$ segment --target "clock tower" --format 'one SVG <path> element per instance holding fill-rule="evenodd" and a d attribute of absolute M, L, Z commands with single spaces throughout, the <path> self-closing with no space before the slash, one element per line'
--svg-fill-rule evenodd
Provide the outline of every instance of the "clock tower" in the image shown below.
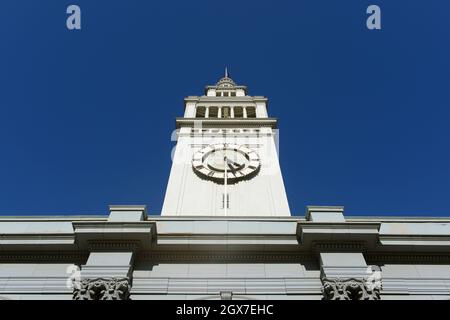
<path fill-rule="evenodd" d="M 225 69 L 225 75 L 214 85 L 205 87 L 204 96 L 189 96 L 185 98 L 185 106 L 184 117 L 176 119 L 176 134 L 177 144 L 172 155 L 172 165 L 162 211 L 163 216 L 285 216 L 290 216 L 290 212 L 279 163 L 276 140 L 277 136 L 277 120 L 268 116 L 267 107 L 268 98 L 260 96 L 248 96 L 246 87 L 236 84 Z"/>

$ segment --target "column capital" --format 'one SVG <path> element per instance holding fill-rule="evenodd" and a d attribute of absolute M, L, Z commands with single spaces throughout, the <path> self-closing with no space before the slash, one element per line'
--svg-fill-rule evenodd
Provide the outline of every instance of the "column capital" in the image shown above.
<path fill-rule="evenodd" d="M 381 286 L 368 280 L 364 279 L 349 278 L 345 279 L 336 278 L 332 279 L 326 278 L 322 279 L 323 286 L 322 290 L 323 294 L 323 300 L 380 300 L 380 288 Z"/>
<path fill-rule="evenodd" d="M 73 300 L 130 300 L 130 280 L 127 278 L 93 278 L 91 279 L 87 278 L 82 280 L 79 282 L 74 284 Z"/>

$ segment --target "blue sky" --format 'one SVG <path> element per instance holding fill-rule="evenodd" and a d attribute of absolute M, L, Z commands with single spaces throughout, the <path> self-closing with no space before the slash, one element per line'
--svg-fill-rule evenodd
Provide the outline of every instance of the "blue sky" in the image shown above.
<path fill-rule="evenodd" d="M 236 83 L 248 85 L 250 95 L 268 95 L 270 116 L 279 117 L 280 137 L 280 159 L 291 210 L 295 215 L 304 215 L 306 205 L 345 205 L 345 215 L 450 216 L 450 4 L 449 0 L 411 1 L 318 0 L 266 1 L 231 1 L 45 0 L 1 0 L 0 10 L 0 214 L 107 214 L 107 204 L 147 204 L 150 215 L 160 213 L 171 164 L 170 153 L 174 143 L 170 139 L 175 117 L 183 115 L 183 96 L 202 94 L 205 85 L 215 83 L 227 65 Z M 66 27 L 66 9 L 69 4 L 78 4 L 82 11 L 82 31 L 68 31 Z M 382 30 L 371 31 L 366 28 L 366 7 L 371 4 L 380 5 L 382 12 Z"/>

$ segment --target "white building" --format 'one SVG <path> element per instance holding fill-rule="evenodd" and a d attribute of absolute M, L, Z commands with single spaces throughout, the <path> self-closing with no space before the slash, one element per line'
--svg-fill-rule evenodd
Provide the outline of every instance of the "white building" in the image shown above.
<path fill-rule="evenodd" d="M 186 97 L 184 117 L 176 119 L 178 140 L 161 215 L 148 216 L 144 206 L 110 206 L 109 216 L 0 217 L 0 298 L 5 299 L 298 299 L 450 299 L 450 218 L 345 217 L 343 207 L 308 207 L 305 216 L 291 216 L 277 155 L 277 120 L 269 116 L 266 97 L 247 95 L 246 87 L 238 85 L 226 74 L 216 85 L 206 87 L 205 96 Z"/>

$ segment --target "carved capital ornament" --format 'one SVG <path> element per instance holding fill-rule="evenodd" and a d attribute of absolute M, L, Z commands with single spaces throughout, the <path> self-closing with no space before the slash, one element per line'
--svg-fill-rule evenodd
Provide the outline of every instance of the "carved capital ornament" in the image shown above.
<path fill-rule="evenodd" d="M 340 279 L 338 278 L 334 279 L 322 278 L 323 286 L 322 292 L 324 296 L 322 300 L 380 300 L 380 288 L 377 286 L 370 285 L 366 280 L 362 279 L 351 278 L 345 279 Z"/>
<path fill-rule="evenodd" d="M 94 279 L 84 279 L 74 285 L 73 300 L 130 300 L 130 282 L 128 278 L 123 278 L 119 279 L 115 278 L 96 278 Z"/>

